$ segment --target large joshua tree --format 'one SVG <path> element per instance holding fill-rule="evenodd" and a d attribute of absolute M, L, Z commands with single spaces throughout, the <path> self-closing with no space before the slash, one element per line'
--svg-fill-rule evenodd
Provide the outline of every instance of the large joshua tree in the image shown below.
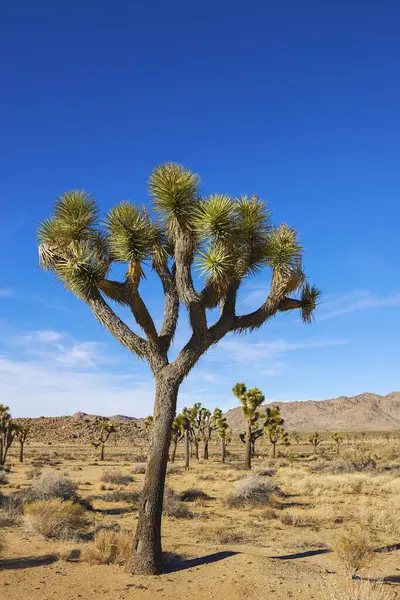
<path fill-rule="evenodd" d="M 304 322 L 310 322 L 319 294 L 318 289 L 308 284 L 301 268 L 302 249 L 295 230 L 286 225 L 272 226 L 268 207 L 257 196 L 234 198 L 224 195 L 201 196 L 199 176 L 177 164 L 165 164 L 154 169 L 150 177 L 149 188 L 152 204 L 149 209 L 129 202 L 120 202 L 100 221 L 96 200 L 81 191 L 66 192 L 56 200 L 52 216 L 40 225 L 38 233 L 40 264 L 53 272 L 66 288 L 85 302 L 99 322 L 130 352 L 147 361 L 155 380 L 154 425 L 130 568 L 138 573 L 158 573 L 162 570 L 161 525 L 164 486 L 172 424 L 175 414 L 179 386 L 204 353 L 229 333 L 245 333 L 260 327 L 279 312 L 300 309 Z M 245 315 L 236 315 L 236 299 L 241 286 L 264 267 L 271 269 L 270 288 L 264 301 L 257 310 Z M 160 280 L 165 300 L 163 321 L 159 330 L 141 295 L 141 283 L 146 268 L 151 268 L 154 277 Z M 192 335 L 173 361 L 168 358 L 177 325 L 180 305 L 187 309 Z M 136 333 L 121 319 L 110 305 L 109 300 L 129 308 L 143 334 Z M 123 281 L 114 281 L 109 277 L 113 263 L 121 263 L 127 267 Z M 211 325 L 206 311 L 219 307 L 219 315 Z M 197 279 L 192 275 L 195 264 L 200 272 Z M 205 282 L 198 290 L 194 282 L 201 279 Z"/>

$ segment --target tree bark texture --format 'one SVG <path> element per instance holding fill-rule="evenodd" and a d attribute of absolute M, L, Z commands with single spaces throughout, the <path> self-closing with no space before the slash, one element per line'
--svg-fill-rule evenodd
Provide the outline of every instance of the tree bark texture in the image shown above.
<path fill-rule="evenodd" d="M 164 488 L 171 435 L 172 422 L 175 416 L 177 396 L 179 384 L 158 375 L 156 379 L 156 394 L 154 414 L 152 442 L 149 452 L 144 483 L 141 498 L 137 527 L 133 545 L 132 555 L 128 565 L 128 571 L 137 574 L 158 574 L 162 572 L 161 522 L 163 506 Z"/>
<path fill-rule="evenodd" d="M 171 462 L 174 462 L 175 460 L 176 453 L 177 447 L 177 439 L 174 439 L 172 443 L 171 459 L 170 457 Z"/>
<path fill-rule="evenodd" d="M 226 454 L 225 444 L 225 440 L 223 439 L 221 439 L 221 460 L 224 464 L 225 460 Z"/>
<path fill-rule="evenodd" d="M 190 433 L 188 427 L 187 429 L 186 427 L 184 436 L 185 442 L 185 469 L 187 470 L 189 469 L 190 461 Z"/>
<path fill-rule="evenodd" d="M 19 461 L 21 463 L 23 463 L 24 457 L 24 444 L 22 443 L 20 443 Z"/>

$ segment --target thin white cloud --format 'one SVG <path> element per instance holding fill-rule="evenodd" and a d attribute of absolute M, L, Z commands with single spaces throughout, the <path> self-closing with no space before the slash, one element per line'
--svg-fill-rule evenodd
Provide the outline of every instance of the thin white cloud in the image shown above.
<path fill-rule="evenodd" d="M 4 297 L 11 296 L 13 294 L 13 290 L 12 290 L 9 288 L 0 288 L 0 297 Z"/>
<path fill-rule="evenodd" d="M 222 340 L 214 351 L 210 352 L 210 358 L 223 361 L 232 360 L 242 362 L 250 362 L 261 361 L 265 359 L 275 357 L 291 351 L 310 349 L 341 345 L 347 343 L 347 340 L 341 339 L 316 339 L 294 342 L 288 342 L 282 339 L 273 341 L 267 343 L 259 342 L 255 343 L 244 341 L 243 338 L 239 339 L 231 339 Z"/>
<path fill-rule="evenodd" d="M 395 292 L 385 296 L 373 293 L 367 290 L 354 290 L 354 291 L 342 294 L 335 295 L 328 297 L 318 310 L 318 320 L 322 320 L 337 317 L 349 313 L 372 308 L 383 307 L 400 307 L 400 292 Z"/>

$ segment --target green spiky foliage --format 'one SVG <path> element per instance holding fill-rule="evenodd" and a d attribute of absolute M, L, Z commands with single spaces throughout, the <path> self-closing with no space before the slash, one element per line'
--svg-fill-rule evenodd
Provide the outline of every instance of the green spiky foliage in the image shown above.
<path fill-rule="evenodd" d="M 309 443 L 313 446 L 315 456 L 317 453 L 317 448 L 321 441 L 321 438 L 319 433 L 317 432 L 315 432 L 309 436 Z"/>
<path fill-rule="evenodd" d="M 15 427 L 17 428 L 16 434 L 16 438 L 20 445 L 19 460 L 20 463 L 23 463 L 24 459 L 24 446 L 30 430 L 30 425 L 28 424 L 19 424 Z"/>
<path fill-rule="evenodd" d="M 302 436 L 297 432 L 295 431 L 290 433 L 291 437 L 293 440 L 295 444 L 299 445 L 302 441 Z"/>
<path fill-rule="evenodd" d="M 200 433 L 203 444 L 203 459 L 208 461 L 209 455 L 209 443 L 213 433 L 218 430 L 217 424 L 217 420 L 222 417 L 222 412 L 219 408 L 215 408 L 212 414 L 209 409 L 202 409 L 200 416 Z"/>
<path fill-rule="evenodd" d="M 13 421 L 8 406 L 0 404 L 0 466 L 4 466 L 7 458 L 8 452 L 18 432 L 18 426 Z"/>
<path fill-rule="evenodd" d="M 251 459 L 255 453 L 255 442 L 263 433 L 263 428 L 257 425 L 262 414 L 257 410 L 266 398 L 258 388 L 254 388 L 247 390 L 245 383 L 236 383 L 232 390 L 234 395 L 240 400 L 246 426 L 245 431 L 239 436 L 242 442 L 246 444 L 245 455 L 245 469 L 251 469 Z"/>
<path fill-rule="evenodd" d="M 173 424 L 172 422 L 171 441 L 172 449 L 170 458 L 171 462 L 175 461 L 176 452 L 178 443 L 184 438 L 186 425 L 186 416 L 182 413 L 177 415 L 174 419 Z"/>
<path fill-rule="evenodd" d="M 96 448 L 100 447 L 100 460 L 103 461 L 104 459 L 104 452 L 105 446 L 111 435 L 112 434 L 117 432 L 117 428 L 115 424 L 111 421 L 101 420 L 98 425 L 98 434 L 96 438 L 89 441 L 91 445 Z"/>
<path fill-rule="evenodd" d="M 340 456 L 340 447 L 344 437 L 337 432 L 336 432 L 331 435 L 331 439 L 335 442 L 336 446 L 336 451 L 338 456 Z"/>
<path fill-rule="evenodd" d="M 162 567 L 161 528 L 162 502 L 171 432 L 179 386 L 203 355 L 226 335 L 245 333 L 261 327 L 276 314 L 299 310 L 305 323 L 311 322 L 320 294 L 318 289 L 308 284 L 302 267 L 303 249 L 295 229 L 286 225 L 273 224 L 269 207 L 257 195 L 236 197 L 225 195 L 201 196 L 199 176 L 180 164 L 165 163 L 152 170 L 149 181 L 150 206 L 145 207 L 133 202 L 121 202 L 101 217 L 97 203 L 91 195 L 79 190 L 66 191 L 56 200 L 51 216 L 40 224 L 38 232 L 40 266 L 49 271 L 90 308 L 97 320 L 130 352 L 147 361 L 155 380 L 154 425 L 147 469 L 133 552 L 136 573 L 159 573 Z M 264 272 L 269 288 L 258 309 L 247 314 L 240 314 L 237 305 L 238 292 L 252 276 Z M 164 315 L 159 328 L 142 297 L 142 281 L 151 276 L 160 280 L 164 296 Z M 171 348 L 181 307 L 187 311 L 191 329 L 190 340 L 171 357 Z M 119 317 L 116 310 L 119 305 L 131 311 L 137 330 Z M 208 322 L 209 309 L 219 310 L 219 316 L 212 324 Z M 124 275 L 118 280 L 111 279 L 114 266 Z M 150 502 L 152 509 L 146 512 Z"/>
<path fill-rule="evenodd" d="M 264 430 L 265 434 L 272 446 L 272 458 L 276 458 L 276 446 L 279 442 L 287 446 L 290 445 L 289 435 L 285 430 L 283 426 L 284 424 L 284 420 L 281 415 L 279 406 L 275 407 L 267 407 L 265 415 L 267 416 L 264 423 Z"/>

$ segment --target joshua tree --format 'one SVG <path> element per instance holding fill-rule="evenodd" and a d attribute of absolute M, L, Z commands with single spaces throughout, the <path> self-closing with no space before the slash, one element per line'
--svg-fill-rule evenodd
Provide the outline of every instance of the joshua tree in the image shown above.
<path fill-rule="evenodd" d="M 177 445 L 180 440 L 184 438 L 185 432 L 185 425 L 186 417 L 182 414 L 178 414 L 174 419 L 172 426 L 171 436 L 172 448 L 171 456 L 170 459 L 173 463 L 175 460 Z"/>
<path fill-rule="evenodd" d="M 152 210 L 127 202 L 118 203 L 100 222 L 95 199 L 81 191 L 65 192 L 55 203 L 52 216 L 40 225 L 38 234 L 40 263 L 44 269 L 53 271 L 59 281 L 86 304 L 101 324 L 130 352 L 147 361 L 155 379 L 155 396 L 153 437 L 142 494 L 130 568 L 137 573 L 159 573 L 162 569 L 161 522 L 164 488 L 172 423 L 175 416 L 178 391 L 183 380 L 206 352 L 226 335 L 248 332 L 260 327 L 278 313 L 300 309 L 304 323 L 310 323 L 320 292 L 308 284 L 301 265 L 302 249 L 295 230 L 286 225 L 272 226 L 267 205 L 256 196 L 233 199 L 224 194 L 201 198 L 199 177 L 180 165 L 168 163 L 155 168 L 150 177 L 149 189 L 152 200 Z M 249 314 L 239 315 L 236 304 L 238 290 L 250 276 L 264 268 L 271 269 L 270 288 L 259 308 Z M 154 276 L 160 279 L 165 298 L 164 318 L 159 331 L 141 295 L 140 285 L 145 273 L 150 276 L 150 267 Z M 172 360 L 169 350 L 177 327 L 180 304 L 187 309 L 191 330 L 191 338 Z M 134 332 L 112 309 L 107 299 L 130 309 L 143 335 Z M 126 265 L 126 273 L 122 282 L 109 279 L 113 262 Z M 196 290 L 193 273 L 195 263 L 199 270 L 199 278 L 205 279 L 202 289 Z M 207 311 L 219 307 L 219 316 L 211 325 L 207 318 Z"/>
<path fill-rule="evenodd" d="M 111 434 L 117 432 L 116 426 L 110 421 L 104 421 L 104 420 L 99 423 L 99 436 L 97 440 L 90 440 L 91 445 L 96 448 L 101 447 L 100 457 L 100 461 L 104 461 L 104 451 L 105 445 L 109 438 Z"/>
<path fill-rule="evenodd" d="M 299 445 L 301 443 L 302 439 L 301 435 L 297 432 L 296 433 L 295 431 L 290 434 L 292 438 L 293 439 L 295 444 Z"/>
<path fill-rule="evenodd" d="M 184 433 L 185 447 L 185 469 L 188 470 L 190 465 L 190 447 L 191 427 L 190 410 L 185 407 L 182 412 L 183 422 Z"/>
<path fill-rule="evenodd" d="M 229 426 L 226 417 L 222 416 L 222 411 L 219 412 L 221 413 L 217 416 L 216 420 L 217 434 L 221 441 L 221 460 L 224 464 L 226 456 L 226 447 L 231 439 L 232 432 Z"/>
<path fill-rule="evenodd" d="M 314 455 L 318 454 L 317 453 L 317 448 L 321 441 L 320 436 L 318 432 L 315 432 L 309 436 L 309 441 L 311 445 L 312 443 L 314 450 Z"/>
<path fill-rule="evenodd" d="M 279 407 L 266 408 L 266 419 L 264 423 L 264 429 L 265 433 L 269 440 L 272 445 L 272 458 L 276 458 L 276 446 L 279 440 L 286 445 L 290 445 L 288 434 L 283 428 L 284 420 L 281 416 Z"/>
<path fill-rule="evenodd" d="M 233 394 L 241 401 L 243 414 L 245 418 L 246 428 L 245 433 L 241 434 L 240 437 L 241 441 L 246 444 L 245 455 L 245 469 L 251 469 L 251 459 L 253 455 L 255 441 L 263 432 L 262 428 L 258 428 L 258 421 L 260 417 L 260 414 L 257 409 L 263 402 L 265 398 L 261 391 L 257 388 L 247 389 L 244 383 L 236 383 L 232 390 Z"/>
<path fill-rule="evenodd" d="M 203 442 L 204 446 L 203 451 L 203 459 L 208 460 L 209 456 L 208 448 L 211 437 L 213 431 L 217 430 L 216 420 L 222 416 L 222 411 L 217 407 L 212 414 L 208 409 L 202 408 L 200 415 L 200 428 L 201 438 Z"/>
<path fill-rule="evenodd" d="M 340 446 L 343 439 L 343 436 L 336 432 L 331 435 L 331 439 L 336 443 L 336 451 L 338 456 L 340 456 Z"/>
<path fill-rule="evenodd" d="M 149 415 L 149 416 L 145 418 L 143 423 L 145 431 L 147 432 L 147 438 L 150 445 L 152 437 L 153 422 L 154 420 L 152 415 Z"/>
<path fill-rule="evenodd" d="M 24 425 L 22 424 L 17 426 L 17 430 L 16 437 L 19 442 L 20 445 L 19 460 L 20 463 L 23 463 L 24 457 L 24 445 L 30 429 L 30 425 L 26 424 Z"/>
<path fill-rule="evenodd" d="M 2 404 L 0 404 L 0 466 L 3 466 L 5 464 L 9 448 L 10 448 L 17 434 L 18 430 L 18 426 L 12 421 L 11 415 L 9 411 L 9 407 Z"/>

